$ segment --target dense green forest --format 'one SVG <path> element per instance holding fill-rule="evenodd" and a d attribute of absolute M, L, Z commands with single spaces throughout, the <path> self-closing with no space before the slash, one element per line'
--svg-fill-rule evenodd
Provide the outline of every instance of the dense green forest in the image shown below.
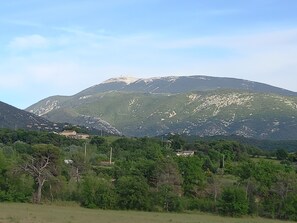
<path fill-rule="evenodd" d="M 275 151 L 279 149 L 284 149 L 287 151 L 292 152 L 296 152 L 297 150 L 297 140 L 273 140 L 249 138 L 237 135 L 226 135 L 209 136 L 201 137 L 185 135 L 181 136 L 187 141 L 192 143 L 200 139 L 204 141 L 209 141 L 207 142 L 222 140 L 230 141 L 234 141 L 238 142 L 242 144 L 247 144 L 247 145 L 256 147 L 265 151 Z M 162 136 L 157 137 L 159 138 L 163 138 L 168 136 L 166 135 Z"/>
<path fill-rule="evenodd" d="M 256 147 L 229 140 L 205 140 L 201 139 L 187 142 L 180 136 L 173 135 L 166 139 L 145 138 L 107 137 L 94 136 L 88 140 L 79 140 L 69 139 L 52 133 L 4 130 L 0 130 L 0 201 L 23 202 L 33 202 L 38 203 L 60 201 L 75 201 L 88 208 L 141 210 L 150 211 L 172 211 L 177 212 L 189 210 L 195 210 L 233 216 L 252 215 L 274 218 L 297 220 L 297 179 L 296 168 L 297 154 L 288 152 L 284 149 L 267 152 Z M 195 154 L 187 156 L 181 152 L 179 157 L 176 152 L 191 151 Z"/>

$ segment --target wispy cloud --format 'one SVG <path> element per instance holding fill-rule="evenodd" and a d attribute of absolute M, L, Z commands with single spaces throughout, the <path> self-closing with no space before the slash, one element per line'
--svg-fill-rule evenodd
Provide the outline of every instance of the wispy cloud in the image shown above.
<path fill-rule="evenodd" d="M 293 45 L 297 45 L 297 29 L 283 29 L 285 30 L 273 31 L 268 31 L 264 32 L 262 31 L 250 33 L 235 34 L 223 35 L 209 36 L 193 38 L 172 39 L 163 43 L 159 46 L 167 49 L 176 49 L 202 47 L 218 47 L 234 49 L 256 50 L 262 48 L 269 47 L 271 50 L 279 46 Z"/>
<path fill-rule="evenodd" d="M 106 30 L 102 28 L 94 31 L 92 32 L 86 31 L 82 28 L 78 27 L 52 27 L 53 30 L 60 31 L 73 34 L 80 36 L 84 36 L 88 37 L 95 38 L 101 37 L 107 35 L 107 34 Z"/>
<path fill-rule="evenodd" d="M 16 37 L 10 41 L 9 45 L 8 46 L 13 49 L 22 50 L 38 48 L 45 48 L 49 46 L 49 40 L 46 38 L 40 35 L 36 34 L 32 35 L 30 35 L 26 36 Z"/>

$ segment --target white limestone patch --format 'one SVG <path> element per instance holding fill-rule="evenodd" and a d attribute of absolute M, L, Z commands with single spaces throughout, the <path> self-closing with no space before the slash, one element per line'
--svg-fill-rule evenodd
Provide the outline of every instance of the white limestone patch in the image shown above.
<path fill-rule="evenodd" d="M 52 111 L 53 110 L 58 109 L 60 108 L 58 100 L 52 100 L 54 101 L 48 100 L 47 100 L 44 105 L 41 106 L 37 109 L 31 109 L 30 112 L 39 116 L 42 116 Z"/>
<path fill-rule="evenodd" d="M 249 138 L 253 137 L 256 133 L 253 129 L 245 125 L 242 125 L 241 128 L 236 131 L 235 132 L 236 135 L 245 136 L 243 137 Z"/>
<path fill-rule="evenodd" d="M 129 103 L 129 107 L 130 107 L 135 104 L 137 100 L 134 98 L 130 100 Z"/>
<path fill-rule="evenodd" d="M 291 100 L 287 98 L 280 96 L 275 96 L 273 97 L 277 99 L 281 102 L 282 102 L 291 108 L 295 110 L 297 110 L 297 105 L 296 101 Z"/>
<path fill-rule="evenodd" d="M 171 118 L 177 115 L 178 114 L 174 111 L 173 110 L 170 114 L 169 112 L 169 118 Z"/>
<path fill-rule="evenodd" d="M 87 96 L 82 96 L 78 99 L 80 100 L 84 100 L 92 97 L 92 95 L 85 95 Z"/>
<path fill-rule="evenodd" d="M 189 94 L 191 95 L 187 95 L 188 99 L 188 103 L 186 104 L 190 104 L 199 99 L 201 96 L 197 94 Z"/>
<path fill-rule="evenodd" d="M 119 77 L 117 78 L 112 78 L 105 81 L 102 83 L 112 83 L 123 82 L 127 84 L 128 85 L 137 81 L 138 79 L 139 81 L 139 78 L 131 77 Z"/>
<path fill-rule="evenodd" d="M 234 123 L 234 121 L 236 116 L 235 112 L 229 120 L 221 120 L 221 123 L 226 127 L 227 127 Z"/>
<path fill-rule="evenodd" d="M 211 115 L 215 116 L 224 108 L 233 105 L 238 105 L 240 106 L 245 105 L 249 105 L 252 100 L 253 100 L 253 96 L 247 94 L 243 95 L 238 93 L 229 93 L 231 94 L 221 95 L 214 95 L 204 98 L 201 104 L 194 109 L 193 112 L 196 113 L 203 110 L 208 108 L 212 108 L 213 110 L 213 114 Z"/>

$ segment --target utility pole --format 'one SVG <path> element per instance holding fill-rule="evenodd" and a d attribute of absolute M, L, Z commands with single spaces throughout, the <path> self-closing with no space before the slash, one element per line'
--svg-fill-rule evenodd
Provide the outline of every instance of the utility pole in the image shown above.
<path fill-rule="evenodd" d="M 110 152 L 110 158 L 109 163 L 111 166 L 112 160 L 112 146 Z"/>
<path fill-rule="evenodd" d="M 85 164 L 86 162 L 87 149 L 86 144 L 87 146 L 87 142 L 85 142 L 84 152 Z"/>

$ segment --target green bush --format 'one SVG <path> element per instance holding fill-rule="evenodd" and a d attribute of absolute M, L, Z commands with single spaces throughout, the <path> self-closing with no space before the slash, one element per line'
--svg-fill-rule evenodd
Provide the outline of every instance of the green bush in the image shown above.
<path fill-rule="evenodd" d="M 292 194 L 288 196 L 284 203 L 284 205 L 282 209 L 282 218 L 292 220 L 297 221 L 297 196 L 296 194 Z"/>
<path fill-rule="evenodd" d="M 81 187 L 81 197 L 80 199 L 81 205 L 90 208 L 96 208 L 96 207 L 104 209 L 110 209 L 114 208 L 116 201 L 116 196 L 112 185 L 111 182 L 103 178 L 101 178 L 94 176 L 87 176 L 83 181 Z"/>
<path fill-rule="evenodd" d="M 245 196 L 245 192 L 240 188 L 232 187 L 230 188 L 225 188 L 222 193 L 221 199 L 219 202 L 220 211 L 223 215 L 236 216 L 240 216 L 244 215 L 248 213 L 248 201 Z"/>
<path fill-rule="evenodd" d="M 144 179 L 140 177 L 130 176 L 126 176 L 119 178 L 119 179 L 116 183 L 116 190 L 118 197 L 118 207 L 121 209 L 148 210 L 149 208 L 149 187 L 145 180 Z"/>

